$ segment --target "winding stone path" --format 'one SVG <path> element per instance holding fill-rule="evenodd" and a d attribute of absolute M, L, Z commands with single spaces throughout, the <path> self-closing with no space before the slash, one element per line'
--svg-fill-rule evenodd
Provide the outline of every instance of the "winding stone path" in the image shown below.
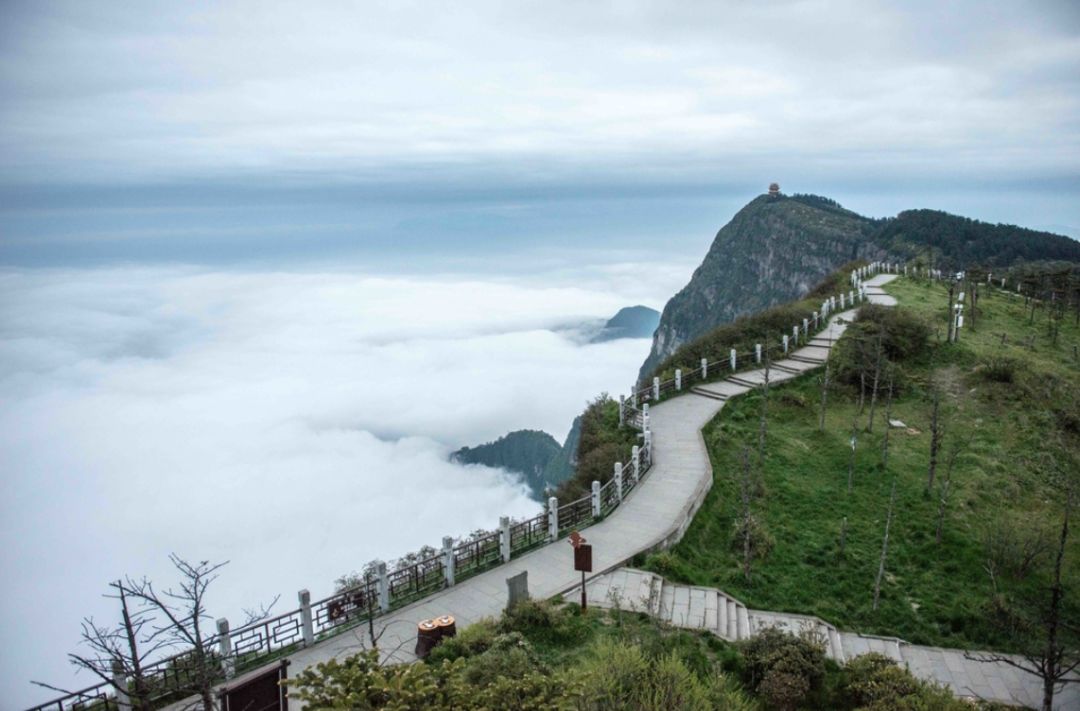
<path fill-rule="evenodd" d="M 749 391 L 764 380 L 763 370 L 741 372 L 735 378 L 699 385 L 685 396 L 671 398 L 651 408 L 650 421 L 653 434 L 653 465 L 646 477 L 608 518 L 584 530 L 584 535 L 593 546 L 594 573 L 589 580 L 590 599 L 599 606 L 609 605 L 618 598 L 678 626 L 707 629 L 728 640 L 742 639 L 765 625 L 780 625 L 796 631 L 810 626 L 825 636 L 830 655 L 840 660 L 871 650 L 884 651 L 906 664 L 915 674 L 947 684 L 958 694 L 1030 704 L 1042 697 L 1033 682 L 1006 665 L 984 665 L 965 660 L 961 651 L 912 646 L 900 641 L 843 632 L 817 618 L 752 610 L 716 589 L 672 585 L 654 575 L 622 567 L 636 554 L 673 544 L 681 538 L 712 484 L 712 469 L 700 430 L 715 417 L 727 399 Z M 501 613 L 507 600 L 506 578 L 527 570 L 531 597 L 547 598 L 580 590 L 580 574 L 573 571 L 572 549 L 564 538 L 375 620 L 376 630 L 381 632 L 379 647 L 387 662 L 413 662 L 416 622 L 446 614 L 454 615 L 460 628 Z M 819 366 L 856 313 L 853 309 L 833 315 L 827 328 L 773 366 L 769 383 L 781 383 Z M 328 659 L 345 657 L 367 647 L 365 626 L 313 645 L 290 656 L 290 676 Z M 870 302 L 894 306 L 897 300 L 881 289 L 896 275 L 880 274 L 864 282 Z M 1080 708 L 1080 696 L 1063 694 L 1055 708 Z"/>

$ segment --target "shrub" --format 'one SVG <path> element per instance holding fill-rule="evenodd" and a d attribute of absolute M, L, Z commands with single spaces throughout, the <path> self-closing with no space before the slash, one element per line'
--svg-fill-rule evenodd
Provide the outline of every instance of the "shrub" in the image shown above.
<path fill-rule="evenodd" d="M 479 688 L 492 684 L 501 679 L 520 679 L 532 673 L 548 674 L 548 669 L 541 661 L 530 643 L 518 631 L 496 636 L 489 649 L 479 655 L 469 659 L 464 674 L 465 681 L 472 686 Z"/>
<path fill-rule="evenodd" d="M 588 636 L 589 630 L 587 623 L 576 611 L 575 607 L 557 607 L 545 600 L 527 600 L 517 605 L 511 610 L 505 613 L 496 626 L 502 633 L 518 632 L 531 641 L 555 644 L 565 644 L 583 641 Z"/>
<path fill-rule="evenodd" d="M 744 657 L 744 677 L 750 689 L 763 695 L 770 708 L 794 708 L 802 698 L 819 689 L 825 672 L 825 655 L 823 645 L 810 639 L 789 634 L 773 628 L 766 628 L 750 639 L 739 645 Z"/>
<path fill-rule="evenodd" d="M 875 338 L 881 331 L 883 349 L 887 359 L 894 361 L 903 361 L 919 354 L 926 348 L 930 334 L 930 327 L 923 319 L 910 310 L 900 307 L 888 307 L 876 304 L 866 304 L 860 308 L 856 315 L 855 324 L 862 333 Z"/>
<path fill-rule="evenodd" d="M 978 370 L 982 377 L 992 382 L 1005 383 L 1014 383 L 1018 367 L 1018 363 L 1013 359 L 1005 357 L 993 357 L 981 365 Z"/>
<path fill-rule="evenodd" d="M 894 709 L 904 711 L 959 711 L 972 708 L 967 704 L 953 697 L 950 691 L 940 686 L 923 681 L 915 677 L 905 668 L 899 667 L 888 657 L 874 652 L 852 659 L 845 667 L 846 682 L 843 688 L 844 701 L 851 707 L 866 711 L 889 711 Z"/>
<path fill-rule="evenodd" d="M 488 650 L 494 642 L 496 637 L 496 630 L 495 621 L 488 619 L 483 619 L 465 628 L 454 637 L 441 640 L 428 657 L 426 661 L 431 664 L 435 664 L 460 658 L 466 658 L 481 654 Z"/>
<path fill-rule="evenodd" d="M 739 557 L 743 555 L 746 537 L 749 536 L 751 557 L 755 559 L 764 558 L 773 548 L 775 541 L 768 532 L 763 522 L 758 517 L 751 515 L 745 518 L 740 516 L 733 522 L 732 549 Z"/>

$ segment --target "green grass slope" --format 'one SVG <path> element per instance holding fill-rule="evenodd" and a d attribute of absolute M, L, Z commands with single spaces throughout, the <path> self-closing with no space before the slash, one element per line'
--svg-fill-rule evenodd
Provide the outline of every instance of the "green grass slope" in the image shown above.
<path fill-rule="evenodd" d="M 773 389 L 768 402 L 767 456 L 751 509 L 763 525 L 772 550 L 753 562 L 751 581 L 743 576 L 741 550 L 733 541 L 740 505 L 742 448 L 756 452 L 762 395 L 758 392 L 729 402 L 705 432 L 716 483 L 683 540 L 673 550 L 651 556 L 644 566 L 679 581 L 720 587 L 756 608 L 816 614 L 846 629 L 899 636 L 915 643 L 965 647 L 1017 648 L 1017 638 L 997 624 L 1025 594 L 1035 594 L 1047 584 L 1048 553 L 1037 557 L 1030 573 L 1020 576 L 1009 570 L 1032 540 L 1056 541 L 1063 510 L 1063 482 L 1080 473 L 1080 368 L 1073 355 L 1080 331 L 1071 312 L 1061 322 L 1056 346 L 1048 334 L 1047 308 L 1030 311 L 1023 298 L 982 288 L 976 330 L 962 329 L 958 344 L 944 343 L 947 294 L 943 285 L 901 279 L 886 288 L 900 300 L 902 311 L 926 322 L 930 335 L 927 345 L 896 365 L 896 391 L 891 414 L 909 427 L 891 429 L 888 467 L 882 469 L 883 402 L 871 433 L 865 431 L 869 407 L 858 417 L 858 389 L 851 378 L 830 387 L 825 431 L 818 431 L 821 371 Z M 927 491 L 932 389 L 940 391 L 945 430 L 937 484 Z M 895 479 L 897 494 L 879 610 L 871 607 L 891 484 Z M 940 544 L 934 538 L 948 453 L 969 441 L 953 467 Z M 1080 539 L 1073 537 L 1065 558 L 1067 589 L 1075 591 L 1080 580 Z M 847 488 L 853 416 L 859 419 L 853 490 Z M 840 553 L 841 527 L 847 518 L 845 551 Z M 996 532 L 997 553 L 987 547 Z"/>

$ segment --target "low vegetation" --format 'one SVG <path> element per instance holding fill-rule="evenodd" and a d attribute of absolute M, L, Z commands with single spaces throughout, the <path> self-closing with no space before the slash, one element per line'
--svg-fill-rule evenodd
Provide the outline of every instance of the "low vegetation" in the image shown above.
<path fill-rule="evenodd" d="M 956 701 L 946 690 L 921 681 L 883 657 L 858 658 L 842 668 L 826 660 L 821 646 L 814 641 L 771 630 L 735 647 L 708 633 L 671 629 L 635 612 L 591 610 L 583 614 L 577 606 L 529 601 L 498 620 L 483 620 L 438 645 L 426 661 L 408 665 L 380 666 L 377 652 L 365 652 L 341 661 L 331 661 L 305 671 L 289 684 L 291 698 L 303 700 L 308 708 L 345 709 L 565 709 L 569 710 L 632 709 L 636 711 L 750 711 L 756 709 L 930 709 L 949 711 L 993 708 Z"/>
<path fill-rule="evenodd" d="M 578 444 L 576 465 L 573 475 L 559 484 L 555 496 L 562 502 L 569 502 L 587 495 L 591 490 L 592 481 L 605 482 L 613 476 L 613 463 L 629 461 L 632 445 L 641 444 L 636 432 L 628 427 L 619 427 L 618 402 L 605 393 L 591 401 L 581 416 L 580 440 Z"/>
<path fill-rule="evenodd" d="M 1066 499 L 1080 473 L 1080 368 L 1074 348 L 1080 341 L 1080 327 L 1071 317 L 1050 327 L 1048 309 L 982 285 L 974 330 L 969 316 L 957 343 L 946 343 L 947 292 L 941 284 L 902 279 L 887 288 L 901 300 L 898 309 L 864 307 L 830 362 L 832 378 L 821 428 L 822 371 L 774 389 L 768 401 L 768 434 L 764 467 L 755 465 L 752 510 L 761 532 L 772 544 L 766 555 L 753 559 L 753 576 L 747 575 L 741 546 L 731 545 L 744 509 L 743 449 L 756 451 L 763 394 L 756 392 L 730 402 L 704 431 L 715 474 L 714 486 L 683 540 L 672 550 L 649 557 L 644 566 L 680 582 L 720 587 L 756 608 L 815 614 L 846 629 L 898 636 L 919 644 L 1025 651 L 1040 639 L 1039 608 L 1046 601 Z M 1064 615 L 1079 620 L 1075 592 L 1080 581 L 1080 541 L 1073 535 L 1064 554 Z M 893 484 L 895 495 L 887 547 L 883 543 Z"/>

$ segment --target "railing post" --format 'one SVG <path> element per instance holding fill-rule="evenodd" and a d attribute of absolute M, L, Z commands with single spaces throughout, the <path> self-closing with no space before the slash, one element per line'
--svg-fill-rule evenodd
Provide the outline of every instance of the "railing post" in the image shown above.
<path fill-rule="evenodd" d="M 511 558 L 511 541 L 510 518 L 507 516 L 502 516 L 499 521 L 500 529 L 500 550 L 503 563 L 509 562 Z"/>
<path fill-rule="evenodd" d="M 305 646 L 310 646 L 314 644 L 314 625 L 311 604 L 311 599 L 310 592 L 306 589 L 298 591 L 298 599 L 300 607 L 302 632 Z"/>
<path fill-rule="evenodd" d="M 624 426 L 625 422 L 625 396 L 621 395 L 619 397 L 619 425 L 620 427 Z"/>
<path fill-rule="evenodd" d="M 650 420 L 649 403 L 644 403 L 642 410 L 642 428 L 643 432 L 648 432 L 650 427 Z"/>
<path fill-rule="evenodd" d="M 737 369 L 737 353 L 736 349 L 732 348 L 729 353 L 730 367 L 733 372 Z"/>
<path fill-rule="evenodd" d="M 644 436 L 644 444 L 645 456 L 647 464 L 651 466 L 652 462 L 652 432 L 647 432 Z"/>
<path fill-rule="evenodd" d="M 638 445 L 634 445 L 632 448 L 632 466 L 635 486 L 640 478 L 640 449 Z"/>
<path fill-rule="evenodd" d="M 846 308 L 845 299 L 845 295 L 842 291 L 840 294 L 840 309 L 843 310 Z"/>
<path fill-rule="evenodd" d="M 386 614 L 390 609 L 390 592 L 388 572 L 386 563 L 383 561 L 378 561 L 376 566 L 377 578 L 377 587 L 380 611 Z"/>
<path fill-rule="evenodd" d="M 558 521 L 558 501 L 556 497 L 550 497 L 548 500 L 548 507 L 549 541 L 556 541 L 558 537 L 559 524 Z"/>
<path fill-rule="evenodd" d="M 804 344 L 809 340 L 809 321 L 806 317 L 802 321 L 802 326 L 804 337 Z"/>
<path fill-rule="evenodd" d="M 660 377 L 653 377 L 652 394 L 652 399 L 657 402 L 660 398 Z"/>
<path fill-rule="evenodd" d="M 632 406 L 636 410 L 638 405 L 637 394 L 637 385 L 636 382 L 631 392 Z"/>
<path fill-rule="evenodd" d="M 216 621 L 218 636 L 218 651 L 221 661 L 223 673 L 226 678 L 230 679 L 234 676 L 235 668 L 234 660 L 232 657 L 232 645 L 231 638 L 229 634 L 230 628 L 227 618 L 221 618 Z"/>
<path fill-rule="evenodd" d="M 760 343 L 755 344 L 755 355 L 756 363 L 759 364 L 762 362 L 762 347 Z"/>
<path fill-rule="evenodd" d="M 623 497 L 623 484 L 622 473 L 623 469 L 621 461 L 614 464 L 614 478 L 618 500 L 621 504 Z"/>
<path fill-rule="evenodd" d="M 122 662 L 117 659 L 113 659 L 111 667 L 113 685 L 116 692 L 116 702 L 120 711 L 131 711 L 132 707 L 127 690 L 128 686 L 126 673 Z"/>
<path fill-rule="evenodd" d="M 853 304 L 854 306 L 855 301 L 853 292 L 849 291 L 848 293 L 849 299 L 849 303 Z"/>
<path fill-rule="evenodd" d="M 792 336 L 793 344 L 797 345 L 799 341 L 799 329 L 798 325 L 793 326 Z"/>
<path fill-rule="evenodd" d="M 454 542 L 452 537 L 444 536 L 442 540 L 442 547 L 444 574 L 446 585 L 449 587 L 455 585 L 455 563 L 453 546 Z"/>
<path fill-rule="evenodd" d="M 675 374 L 675 386 L 677 391 L 681 391 L 682 379 L 682 373 L 681 369 L 676 369 Z"/>
<path fill-rule="evenodd" d="M 782 341 L 783 353 L 787 355 L 789 344 L 789 337 L 785 334 Z"/>
<path fill-rule="evenodd" d="M 817 311 L 816 310 L 813 314 L 813 316 L 814 330 L 817 331 L 819 327 L 819 315 Z"/>
<path fill-rule="evenodd" d="M 703 381 L 707 378 L 708 366 L 708 362 L 707 358 L 702 357 L 701 360 L 701 377 Z"/>
<path fill-rule="evenodd" d="M 599 518 L 601 515 L 601 485 L 599 481 L 594 480 L 592 483 L 591 492 L 592 514 L 594 518 Z"/>

